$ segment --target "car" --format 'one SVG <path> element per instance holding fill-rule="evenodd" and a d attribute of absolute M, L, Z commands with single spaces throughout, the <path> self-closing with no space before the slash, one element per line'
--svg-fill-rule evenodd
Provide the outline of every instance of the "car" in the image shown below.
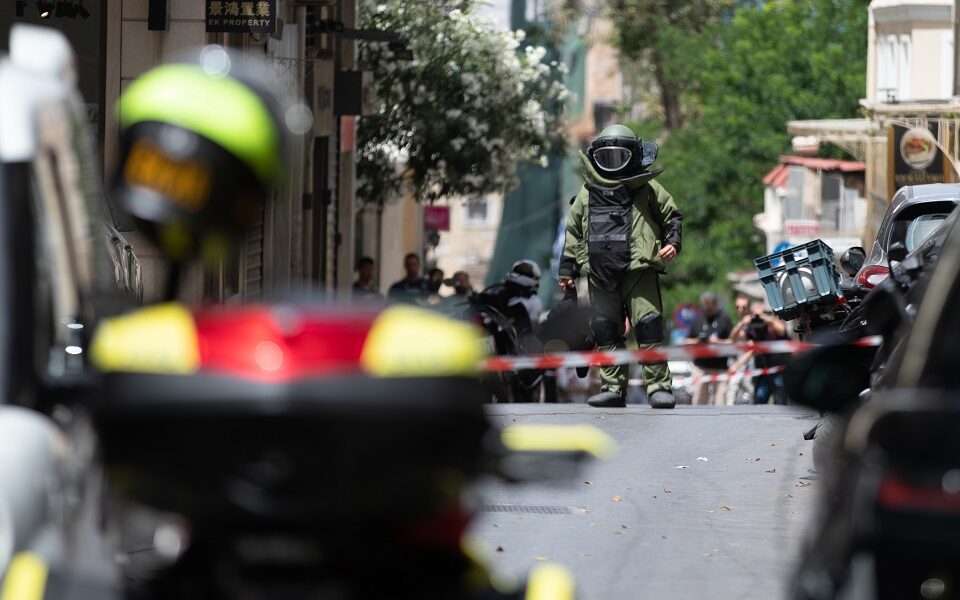
<path fill-rule="evenodd" d="M 900 243 L 905 246 L 907 253 L 911 252 L 918 246 L 949 216 L 960 201 L 960 184 L 929 184 L 903 187 L 896 192 L 881 223 L 878 233 L 866 260 L 853 279 L 856 283 L 868 288 L 874 287 L 889 276 L 888 251 L 893 244 Z"/>
<path fill-rule="evenodd" d="M 882 386 L 871 382 L 878 366 L 866 366 L 867 349 L 844 345 L 820 348 L 797 357 L 786 370 L 787 386 L 796 402 L 842 416 L 844 427 L 833 434 L 837 442 L 832 468 L 821 473 L 824 484 L 820 514 L 794 583 L 793 598 L 806 600 L 833 598 L 895 598 L 918 597 L 953 598 L 960 596 L 960 458 L 958 394 L 960 390 L 960 338 L 955 334 L 960 326 L 960 219 L 956 213 L 911 253 L 903 256 L 905 248 L 891 247 L 894 257 L 892 277 L 882 283 L 863 301 L 873 333 L 883 333 L 885 345 L 894 346 L 885 362 Z M 863 402 L 859 391 L 871 383 L 869 402 Z M 813 380 L 830 383 L 825 386 L 808 385 Z"/>

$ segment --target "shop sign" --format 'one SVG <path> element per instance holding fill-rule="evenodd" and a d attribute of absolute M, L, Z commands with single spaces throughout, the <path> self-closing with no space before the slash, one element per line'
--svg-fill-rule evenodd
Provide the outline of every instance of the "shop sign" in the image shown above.
<path fill-rule="evenodd" d="M 815 220 L 798 220 L 784 220 L 784 226 L 783 233 L 788 236 L 794 237 L 809 236 L 815 236 L 821 232 L 821 225 L 819 221 Z"/>
<path fill-rule="evenodd" d="M 206 0 L 206 31 L 216 33 L 222 32 L 235 33 L 274 33 L 276 29 L 276 0 Z"/>
<path fill-rule="evenodd" d="M 424 209 L 424 228 L 439 231 L 449 231 L 450 227 L 450 208 L 447 206 L 426 206 Z"/>
<path fill-rule="evenodd" d="M 823 242 L 832 249 L 835 258 L 838 259 L 843 252 L 853 247 L 864 247 L 861 238 L 849 237 L 845 237 L 843 238 L 822 238 Z"/>
<path fill-rule="evenodd" d="M 892 125 L 888 132 L 888 197 L 892 198 L 895 192 L 903 186 L 946 182 L 953 181 L 952 170 L 949 160 L 937 143 L 938 127 L 937 122 L 932 122 L 926 127 L 909 128 L 897 125 Z"/>

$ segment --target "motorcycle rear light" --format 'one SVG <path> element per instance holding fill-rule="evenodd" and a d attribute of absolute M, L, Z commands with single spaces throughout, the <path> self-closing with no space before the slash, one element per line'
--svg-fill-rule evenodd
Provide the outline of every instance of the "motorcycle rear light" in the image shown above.
<path fill-rule="evenodd" d="M 871 265 L 864 267 L 857 275 L 856 282 L 866 287 L 872 288 L 884 281 L 889 275 L 889 268 L 882 265 Z"/>
<path fill-rule="evenodd" d="M 896 510 L 917 510 L 943 512 L 960 513 L 960 493 L 946 490 L 944 486 L 918 485 L 908 482 L 897 476 L 888 474 L 883 477 L 877 492 L 877 502 L 881 507 Z"/>

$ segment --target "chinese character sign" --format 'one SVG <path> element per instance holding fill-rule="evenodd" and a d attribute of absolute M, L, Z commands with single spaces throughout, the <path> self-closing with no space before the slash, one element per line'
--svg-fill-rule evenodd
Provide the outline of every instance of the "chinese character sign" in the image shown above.
<path fill-rule="evenodd" d="M 224 0 L 206 0 L 206 32 L 254 33 L 274 33 L 276 28 L 276 0 L 260 0 L 246 1 Z"/>

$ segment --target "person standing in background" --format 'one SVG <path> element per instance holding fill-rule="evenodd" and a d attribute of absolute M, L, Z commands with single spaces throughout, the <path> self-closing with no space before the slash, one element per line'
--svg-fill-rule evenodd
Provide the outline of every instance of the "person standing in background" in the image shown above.
<path fill-rule="evenodd" d="M 685 344 L 709 344 L 729 342 L 733 327 L 729 317 L 722 311 L 717 295 L 711 291 L 707 291 L 700 295 L 701 313 L 689 328 Z M 707 404 L 725 404 L 727 381 L 701 381 L 695 387 L 692 403 L 696 405 Z M 726 357 L 694 359 L 694 364 L 705 376 L 726 374 L 728 362 Z"/>

